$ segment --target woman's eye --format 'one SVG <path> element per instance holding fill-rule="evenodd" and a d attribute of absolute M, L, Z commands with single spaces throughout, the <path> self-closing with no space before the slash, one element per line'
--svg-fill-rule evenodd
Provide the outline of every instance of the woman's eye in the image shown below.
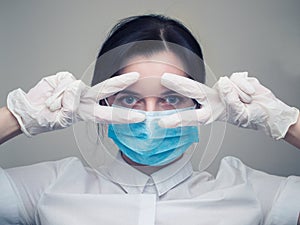
<path fill-rule="evenodd" d="M 136 97 L 132 96 L 124 96 L 120 97 L 115 100 L 115 104 L 119 105 L 124 106 L 126 107 L 135 105 L 138 101 L 138 99 Z"/>
<path fill-rule="evenodd" d="M 178 104 L 180 102 L 180 98 L 177 96 L 168 96 L 164 98 L 164 99 L 167 104 L 174 105 Z"/>
<path fill-rule="evenodd" d="M 123 100 L 125 104 L 126 102 L 126 104 L 131 105 L 135 103 L 136 101 L 136 99 L 132 96 L 128 96 L 129 97 L 125 97 Z"/>

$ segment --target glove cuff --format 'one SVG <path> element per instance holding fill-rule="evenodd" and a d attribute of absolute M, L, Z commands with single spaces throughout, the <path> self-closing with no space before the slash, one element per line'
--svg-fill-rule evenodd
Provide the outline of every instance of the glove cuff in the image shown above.
<path fill-rule="evenodd" d="M 277 140 L 281 139 L 285 137 L 289 129 L 289 127 L 297 122 L 299 115 L 299 111 L 297 108 L 293 107 L 291 107 L 280 101 L 281 105 L 285 105 L 284 106 L 283 108 L 282 106 L 277 108 L 277 111 L 279 111 L 279 115 L 277 114 L 276 118 L 273 119 L 276 121 L 272 121 L 272 124 L 269 124 L 270 132 L 271 137 Z"/>
<path fill-rule="evenodd" d="M 25 111 L 24 108 L 26 108 L 26 104 L 27 100 L 25 96 L 25 92 L 21 89 L 19 88 L 9 93 L 7 99 L 7 107 L 17 120 L 20 126 L 22 132 L 28 137 L 32 137 L 32 136 L 26 128 L 25 124 L 24 123 L 22 114 L 27 111 Z"/>

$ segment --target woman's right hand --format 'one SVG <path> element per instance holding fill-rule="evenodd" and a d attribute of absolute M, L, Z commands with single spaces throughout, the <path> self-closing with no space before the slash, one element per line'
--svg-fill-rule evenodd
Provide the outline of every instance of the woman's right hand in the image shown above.
<path fill-rule="evenodd" d="M 139 74 L 135 72 L 130 73 L 111 78 L 100 83 L 92 87 L 87 86 L 80 80 L 76 80 L 74 76 L 68 72 L 60 72 L 55 75 L 49 76 L 44 78 L 26 94 L 23 90 L 17 89 L 9 93 L 7 100 L 7 106 L 9 110 L 16 118 L 23 132 L 28 136 L 30 136 L 45 132 L 68 127 L 78 121 L 93 121 L 97 123 L 130 123 L 141 122 L 146 117 L 142 114 L 128 110 L 99 105 L 99 100 L 104 99 L 126 88 L 138 80 Z"/>

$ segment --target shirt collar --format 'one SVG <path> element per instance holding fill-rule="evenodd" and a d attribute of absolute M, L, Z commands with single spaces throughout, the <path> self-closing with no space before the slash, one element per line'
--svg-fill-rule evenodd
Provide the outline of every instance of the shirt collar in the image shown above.
<path fill-rule="evenodd" d="M 147 184 L 148 185 L 155 185 L 156 190 L 158 196 L 161 196 L 180 183 L 189 177 L 193 173 L 192 165 L 190 161 L 192 151 L 186 151 L 180 159 L 168 165 L 149 175 L 142 172 L 138 169 L 126 163 L 122 157 L 120 153 L 118 153 L 114 161 L 109 165 L 101 168 L 100 172 L 113 182 L 121 186 L 127 193 L 132 194 L 142 194 Z"/>

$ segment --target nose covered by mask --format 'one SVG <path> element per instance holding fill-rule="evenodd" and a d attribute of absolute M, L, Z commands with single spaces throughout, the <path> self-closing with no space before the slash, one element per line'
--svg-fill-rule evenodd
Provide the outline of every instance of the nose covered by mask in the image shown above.
<path fill-rule="evenodd" d="M 196 126 L 188 126 L 172 128 L 162 128 L 157 124 L 161 117 L 170 115 L 177 112 L 181 111 L 194 109 L 194 107 L 185 108 L 177 110 L 157 111 L 152 111 L 150 112 L 138 110 L 140 112 L 146 115 L 145 121 L 139 123 L 125 124 L 110 124 L 108 128 L 108 137 L 110 137 L 118 147 L 120 151 L 133 161 L 140 164 L 154 166 L 164 165 L 169 163 L 180 157 L 194 142 L 199 142 L 198 129 Z"/>

